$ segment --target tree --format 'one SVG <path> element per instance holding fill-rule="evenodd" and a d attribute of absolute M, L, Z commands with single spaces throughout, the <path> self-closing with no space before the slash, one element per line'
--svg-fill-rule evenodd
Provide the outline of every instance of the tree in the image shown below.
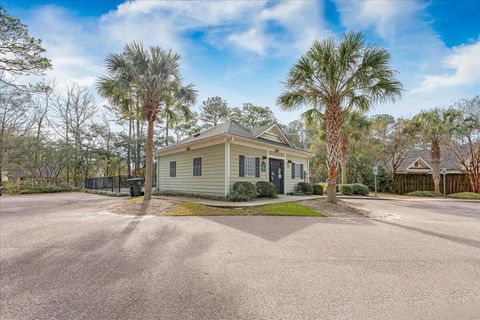
<path fill-rule="evenodd" d="M 407 157 L 415 142 L 416 128 L 413 122 L 405 119 L 396 119 L 390 115 L 383 114 L 373 117 L 372 122 L 373 143 L 376 148 L 376 153 L 385 167 L 390 173 L 393 180 L 393 192 L 397 186 L 397 174 L 398 170 Z"/>
<path fill-rule="evenodd" d="M 285 134 L 287 135 L 291 143 L 298 148 L 300 148 L 306 150 L 307 148 L 307 129 L 302 121 L 298 120 L 294 120 L 287 125 L 280 125 Z"/>
<path fill-rule="evenodd" d="M 449 141 L 449 146 L 462 166 L 469 178 L 472 189 L 475 193 L 480 193 L 480 96 L 477 96 L 471 99 L 463 99 L 456 102 L 454 106 L 459 112 L 460 116 L 456 120 L 452 128 L 452 135 Z"/>
<path fill-rule="evenodd" d="M 206 101 L 205 100 L 200 108 L 200 118 L 204 123 L 204 127 L 207 128 L 212 127 L 218 125 L 221 121 L 227 121 L 230 110 L 228 107 L 227 102 L 223 99 L 217 96 L 213 97 L 209 97 Z"/>
<path fill-rule="evenodd" d="M 4 8 L 0 7 L 0 83 L 21 88 L 13 83 L 17 77 L 25 75 L 36 75 L 40 74 L 47 69 L 51 67 L 50 61 L 41 55 L 46 51 L 41 45 L 41 41 L 30 36 L 26 25 L 22 24 L 20 20 L 9 15 Z"/>
<path fill-rule="evenodd" d="M 434 192 L 440 194 L 440 186 L 441 176 L 440 171 L 441 149 L 441 145 L 445 143 L 448 136 L 452 129 L 452 126 L 455 120 L 459 115 L 457 110 L 451 109 L 445 109 L 435 108 L 428 111 L 422 111 L 413 118 L 423 140 L 429 146 L 432 160 L 432 175 L 434 183 Z"/>
<path fill-rule="evenodd" d="M 342 130 L 341 151 L 341 184 L 347 184 L 347 152 L 349 144 L 352 140 L 357 140 L 361 138 L 366 136 L 370 125 L 368 118 L 360 113 L 352 111 L 346 113 Z"/>
<path fill-rule="evenodd" d="M 289 71 L 285 84 L 285 90 L 278 98 L 278 103 L 283 110 L 292 110 L 307 106 L 312 108 L 306 112 L 309 118 L 322 118 L 326 135 L 328 178 L 327 201 L 336 204 L 336 188 L 337 168 L 341 154 L 342 129 L 344 121 L 344 114 L 346 110 L 357 110 L 361 112 L 367 111 L 373 104 L 389 100 L 393 101 L 401 94 L 402 86 L 400 82 L 395 79 L 395 73 L 390 67 L 390 55 L 386 50 L 374 45 L 366 45 L 363 34 L 350 32 L 337 39 L 329 38 L 321 42 L 316 40 L 310 49 Z"/>
<path fill-rule="evenodd" d="M 238 119 L 241 124 L 245 126 L 250 128 L 257 127 L 277 122 L 273 113 L 269 107 L 256 106 L 250 103 L 244 103 L 242 109 L 238 108 L 234 108 L 234 112 L 238 115 Z"/>
<path fill-rule="evenodd" d="M 99 79 L 97 85 L 99 89 L 110 84 L 114 87 L 123 88 L 133 85 L 142 104 L 142 114 L 147 123 L 147 131 L 145 187 L 145 193 L 144 200 L 151 200 L 153 164 L 153 148 L 154 126 L 159 114 L 164 114 L 167 106 L 173 105 L 173 102 L 185 105 L 189 105 L 195 102 L 197 93 L 192 84 L 184 86 L 180 74 L 179 66 L 180 56 L 170 50 L 166 51 L 158 47 L 150 47 L 148 50 L 144 48 L 142 43 L 135 41 L 126 45 L 122 54 L 112 54 L 107 57 L 106 61 L 109 77 L 103 77 Z"/>

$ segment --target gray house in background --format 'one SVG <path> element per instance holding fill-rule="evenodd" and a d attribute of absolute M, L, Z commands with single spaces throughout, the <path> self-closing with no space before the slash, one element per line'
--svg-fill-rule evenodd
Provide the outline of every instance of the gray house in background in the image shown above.
<path fill-rule="evenodd" d="M 431 154 L 430 150 L 415 150 L 410 152 L 397 170 L 397 174 L 432 174 L 432 163 Z M 440 164 L 440 167 L 447 169 L 447 174 L 460 174 L 464 173 L 465 169 L 459 161 L 453 152 L 447 148 L 442 148 Z"/>
<path fill-rule="evenodd" d="M 233 190 L 233 184 L 238 181 L 247 181 L 254 184 L 258 181 L 269 181 L 275 184 L 278 194 L 284 194 L 295 191 L 297 183 L 306 180 L 309 174 L 308 152 L 295 147 L 277 124 L 271 124 L 255 128 L 248 128 L 233 120 L 229 121 L 193 135 L 172 145 L 156 150 L 155 154 L 157 158 L 157 188 L 161 191 L 222 196 L 228 196 Z"/>

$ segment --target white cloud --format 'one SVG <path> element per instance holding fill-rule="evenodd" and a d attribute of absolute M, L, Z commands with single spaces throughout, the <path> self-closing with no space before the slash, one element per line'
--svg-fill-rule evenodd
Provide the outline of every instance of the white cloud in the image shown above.
<path fill-rule="evenodd" d="M 424 91 L 432 91 L 438 89 L 449 87 L 466 86 L 480 84 L 480 40 L 475 43 L 460 46 L 452 48 L 450 53 L 444 59 L 443 64 L 446 68 L 454 71 L 449 73 L 430 75 L 426 76 L 418 88 L 413 90 L 412 93 L 416 93 Z"/>
<path fill-rule="evenodd" d="M 400 31 L 407 28 L 413 23 L 420 22 L 416 19 L 426 8 L 425 4 L 415 0 L 399 1 L 381 1 L 377 0 L 353 1 L 346 2 L 337 0 L 336 2 L 340 12 L 342 23 L 349 28 L 359 29 L 364 29 L 372 27 L 378 35 L 384 39 L 393 40 Z"/>
<path fill-rule="evenodd" d="M 193 1 L 189 2 L 177 1 L 133 1 L 123 3 L 114 10 L 103 16 L 100 21 L 100 30 L 106 42 L 112 45 L 136 39 L 141 39 L 148 44 L 156 44 L 182 52 L 189 44 L 189 36 L 193 32 L 201 34 L 202 39 L 210 45 L 223 49 L 231 47 L 260 55 L 293 53 L 291 49 L 303 51 L 306 47 L 304 30 L 307 30 L 308 41 L 326 34 L 319 2 L 299 1 L 273 3 L 265 1 Z"/>

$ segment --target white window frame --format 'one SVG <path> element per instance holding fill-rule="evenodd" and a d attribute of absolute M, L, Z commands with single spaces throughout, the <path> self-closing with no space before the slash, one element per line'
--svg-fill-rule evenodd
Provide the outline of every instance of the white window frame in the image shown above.
<path fill-rule="evenodd" d="M 302 172 L 302 168 L 301 164 L 297 163 L 296 162 L 294 166 L 295 174 L 295 179 L 301 179 L 303 175 Z"/>
<path fill-rule="evenodd" d="M 256 157 L 248 156 L 244 156 L 244 176 L 247 177 L 256 177 Z"/>

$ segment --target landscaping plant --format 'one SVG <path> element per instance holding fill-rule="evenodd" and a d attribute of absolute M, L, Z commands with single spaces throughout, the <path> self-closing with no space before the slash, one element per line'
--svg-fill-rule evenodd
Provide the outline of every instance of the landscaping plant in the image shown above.
<path fill-rule="evenodd" d="M 300 193 L 309 195 L 313 193 L 313 189 L 311 184 L 307 182 L 300 182 L 297 184 L 297 188 Z"/>
<path fill-rule="evenodd" d="M 235 182 L 233 186 L 233 192 L 231 196 L 230 197 L 232 201 L 240 202 L 241 201 L 248 201 L 256 197 L 257 195 L 256 189 L 254 185 L 252 183 L 248 182 Z"/>
<path fill-rule="evenodd" d="M 256 184 L 256 190 L 259 198 L 260 197 L 271 198 L 275 198 L 277 197 L 276 188 L 274 184 L 270 182 L 262 181 L 258 181 Z"/>

